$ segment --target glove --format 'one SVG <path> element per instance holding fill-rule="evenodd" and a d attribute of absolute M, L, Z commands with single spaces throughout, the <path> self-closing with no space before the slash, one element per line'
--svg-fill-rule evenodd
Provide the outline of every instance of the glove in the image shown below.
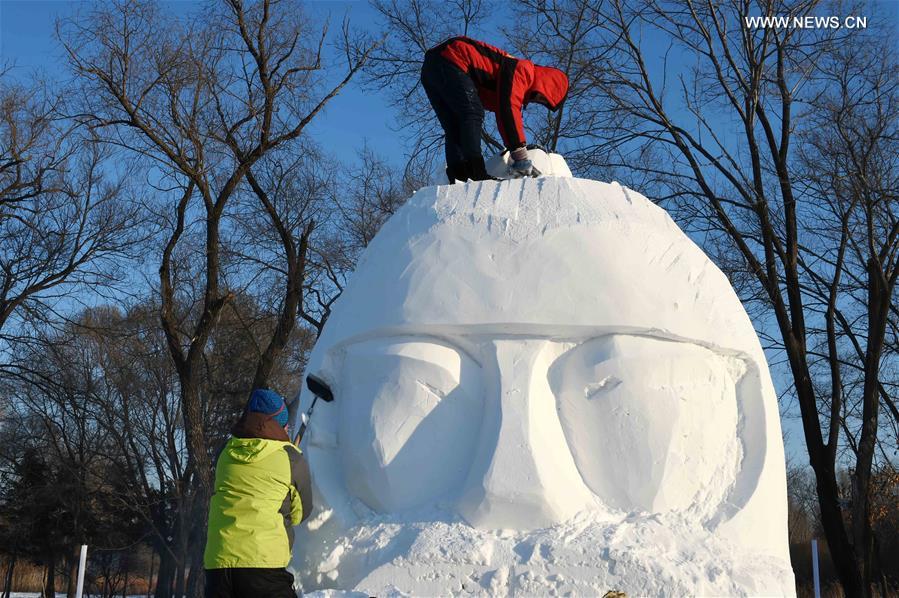
<path fill-rule="evenodd" d="M 517 160 L 512 163 L 511 168 L 511 174 L 514 178 L 531 177 L 536 177 L 541 174 L 539 170 L 534 167 L 530 159 L 526 159 L 522 160 Z"/>

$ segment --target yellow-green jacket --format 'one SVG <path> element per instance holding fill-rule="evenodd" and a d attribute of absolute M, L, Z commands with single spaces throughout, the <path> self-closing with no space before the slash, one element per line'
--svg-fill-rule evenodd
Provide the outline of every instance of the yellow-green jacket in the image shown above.
<path fill-rule="evenodd" d="M 215 477 L 214 494 L 211 500 L 204 563 L 205 569 L 238 568 L 284 568 L 290 561 L 294 526 L 307 518 L 312 510 L 312 494 L 308 467 L 299 449 L 289 442 L 287 435 L 275 422 L 261 414 L 249 413 L 244 415 L 217 459 Z"/>

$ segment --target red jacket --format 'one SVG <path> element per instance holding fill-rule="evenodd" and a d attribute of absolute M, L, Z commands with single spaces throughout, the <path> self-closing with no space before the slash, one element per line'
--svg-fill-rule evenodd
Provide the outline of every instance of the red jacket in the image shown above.
<path fill-rule="evenodd" d="M 560 107 L 568 92 L 568 80 L 565 74 L 558 69 L 536 65 L 528 60 L 515 58 L 502 50 L 480 41 L 465 37 L 453 37 L 434 47 L 444 57 L 469 75 L 474 82 L 484 108 L 495 113 L 500 134 L 508 149 L 515 149 L 527 144 L 522 119 L 522 107 L 531 102 L 538 102 L 555 111 Z"/>

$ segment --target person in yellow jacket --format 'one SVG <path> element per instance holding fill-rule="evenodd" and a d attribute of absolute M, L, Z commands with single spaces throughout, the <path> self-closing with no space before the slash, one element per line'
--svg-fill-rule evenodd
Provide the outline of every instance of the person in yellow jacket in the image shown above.
<path fill-rule="evenodd" d="M 284 399 L 272 390 L 256 388 L 216 463 L 214 493 L 210 501 L 209 520 L 204 559 L 207 598 L 296 598 L 293 575 L 285 569 L 291 558 L 293 527 L 309 517 L 313 508 L 310 476 L 308 466 L 300 450 L 290 442 L 287 429 L 288 413 Z"/>

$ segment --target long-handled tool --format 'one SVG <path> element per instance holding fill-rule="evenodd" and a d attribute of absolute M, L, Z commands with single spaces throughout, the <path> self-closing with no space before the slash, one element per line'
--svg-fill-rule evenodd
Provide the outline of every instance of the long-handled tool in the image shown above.
<path fill-rule="evenodd" d="M 321 399 L 326 402 L 330 402 L 334 400 L 333 394 L 329 386 L 320 378 L 314 375 L 310 374 L 306 378 L 307 388 L 313 393 L 314 397 L 308 409 L 302 416 L 302 422 L 299 430 L 294 440 L 294 445 L 299 445 L 305 432 L 317 400 Z"/>

